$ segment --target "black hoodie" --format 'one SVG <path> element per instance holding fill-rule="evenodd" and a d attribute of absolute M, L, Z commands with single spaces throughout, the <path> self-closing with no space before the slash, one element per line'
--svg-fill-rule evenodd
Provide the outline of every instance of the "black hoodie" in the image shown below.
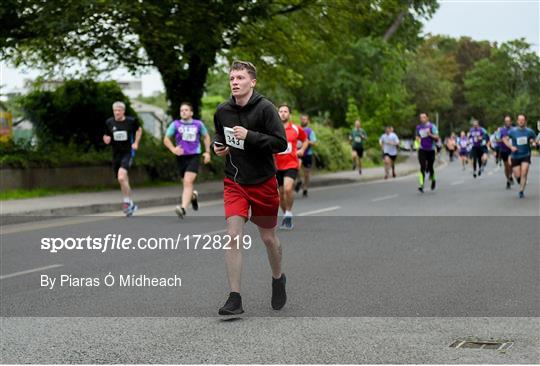
<path fill-rule="evenodd" d="M 262 183 L 276 174 L 273 154 L 286 150 L 287 146 L 286 134 L 281 120 L 274 105 L 266 98 L 254 91 L 248 103 L 243 107 L 236 104 L 234 97 L 219 105 L 214 116 L 214 121 L 216 134 L 213 140 L 222 143 L 229 147 L 230 153 L 226 157 L 225 175 L 237 183 L 249 185 Z M 248 130 L 243 149 L 238 148 L 230 141 L 226 143 L 224 128 L 231 128 L 235 126 L 242 126 Z"/>

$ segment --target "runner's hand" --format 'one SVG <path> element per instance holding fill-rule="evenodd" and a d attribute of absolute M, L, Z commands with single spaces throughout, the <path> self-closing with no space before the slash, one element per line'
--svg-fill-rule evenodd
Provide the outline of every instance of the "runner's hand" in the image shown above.
<path fill-rule="evenodd" d="M 305 150 L 301 149 L 297 151 L 297 156 L 301 158 L 302 157 L 304 156 L 304 151 Z"/>
<path fill-rule="evenodd" d="M 214 151 L 216 154 L 216 155 L 221 157 L 226 155 L 229 154 L 229 148 L 227 147 L 222 146 L 218 146 L 214 144 Z"/>
<path fill-rule="evenodd" d="M 137 143 L 133 143 L 131 146 L 133 150 L 137 150 L 138 148 L 138 144 Z"/>
<path fill-rule="evenodd" d="M 203 155 L 203 160 L 204 164 L 206 164 L 210 163 L 211 157 L 209 152 L 204 152 Z"/>
<path fill-rule="evenodd" d="M 518 150 L 515 146 L 511 146 L 510 148 L 512 152 L 516 152 Z"/>
<path fill-rule="evenodd" d="M 104 134 L 103 139 L 104 143 L 108 145 L 111 141 L 111 136 L 105 135 Z"/>
<path fill-rule="evenodd" d="M 234 126 L 233 129 L 234 137 L 241 140 L 245 140 L 248 132 L 248 130 L 243 127 L 239 126 Z"/>
<path fill-rule="evenodd" d="M 184 154 L 184 152 L 181 146 L 176 146 L 172 151 L 175 155 L 180 156 Z"/>

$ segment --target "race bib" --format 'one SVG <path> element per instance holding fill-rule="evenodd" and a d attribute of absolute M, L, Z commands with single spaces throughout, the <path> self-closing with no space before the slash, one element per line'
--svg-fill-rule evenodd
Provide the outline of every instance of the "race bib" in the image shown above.
<path fill-rule="evenodd" d="M 188 142 L 192 142 L 196 141 L 197 133 L 197 128 L 192 126 L 189 127 L 185 126 L 182 133 L 182 140 Z"/>
<path fill-rule="evenodd" d="M 423 138 L 429 137 L 428 136 L 428 129 L 420 129 L 419 132 L 420 137 Z"/>
<path fill-rule="evenodd" d="M 244 140 L 237 139 L 234 135 L 233 128 L 228 127 L 224 127 L 224 131 L 225 139 L 226 144 L 232 147 L 239 149 L 244 150 Z"/>
<path fill-rule="evenodd" d="M 127 141 L 128 137 L 127 135 L 127 131 L 114 131 L 113 133 L 113 137 L 114 141 Z"/>
<path fill-rule="evenodd" d="M 279 153 L 277 153 L 281 155 L 282 154 L 288 154 L 292 152 L 292 144 L 289 142 L 288 141 L 287 148 L 285 151 Z"/>
<path fill-rule="evenodd" d="M 360 136 L 356 136 L 354 139 L 354 141 L 358 143 L 362 142 L 362 138 Z"/>
<path fill-rule="evenodd" d="M 527 145 L 528 141 L 527 137 L 525 136 L 521 136 L 523 137 L 518 137 L 516 140 L 516 142 L 518 146 L 523 145 Z"/>

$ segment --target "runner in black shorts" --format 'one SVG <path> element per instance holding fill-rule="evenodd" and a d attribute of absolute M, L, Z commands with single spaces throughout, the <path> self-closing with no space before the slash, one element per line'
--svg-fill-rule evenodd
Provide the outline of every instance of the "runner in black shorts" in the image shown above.
<path fill-rule="evenodd" d="M 194 185 L 199 169 L 199 164 L 201 153 L 201 138 L 204 140 L 205 152 L 203 153 L 205 165 L 210 162 L 210 151 L 211 139 L 203 122 L 193 118 L 193 106 L 189 103 L 183 102 L 180 107 L 180 113 L 181 119 L 173 121 L 168 127 L 166 135 L 163 140 L 164 144 L 172 153 L 176 155 L 178 168 L 183 186 L 180 204 L 176 206 L 175 212 L 179 218 L 183 219 L 186 214 L 186 210 L 190 202 L 194 210 L 198 210 L 198 192 L 194 189 Z M 174 139 L 174 145 L 172 139 Z"/>
<path fill-rule="evenodd" d="M 128 172 L 132 164 L 135 152 L 138 148 L 142 134 L 142 130 L 137 119 L 125 115 L 125 103 L 118 101 L 113 104 L 113 111 L 114 117 L 109 118 L 106 122 L 106 129 L 103 138 L 104 143 L 108 145 L 111 144 L 113 153 L 113 159 L 112 163 L 115 176 L 119 183 L 123 196 L 123 211 L 129 218 L 138 208 L 131 199 L 131 188 L 129 182 Z"/>
<path fill-rule="evenodd" d="M 361 160 L 363 156 L 364 148 L 364 141 L 367 140 L 367 133 L 361 128 L 361 124 L 359 119 L 355 121 L 355 125 L 350 134 L 349 138 L 352 144 L 353 158 L 353 171 L 358 167 L 360 175 L 362 173 L 362 169 Z"/>
<path fill-rule="evenodd" d="M 506 189 L 511 189 L 511 187 L 514 183 L 512 165 L 510 160 L 511 150 L 504 142 L 505 136 L 506 138 L 513 127 L 512 118 L 508 115 L 504 117 L 504 125 L 498 129 L 497 133 L 497 137 L 499 141 L 500 155 L 500 160 L 503 162 L 506 181 Z"/>

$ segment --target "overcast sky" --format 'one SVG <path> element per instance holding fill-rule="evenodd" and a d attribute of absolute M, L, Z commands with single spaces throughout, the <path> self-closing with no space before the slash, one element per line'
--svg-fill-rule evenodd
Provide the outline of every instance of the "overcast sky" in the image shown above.
<path fill-rule="evenodd" d="M 477 40 L 487 40 L 501 43 L 512 39 L 521 38 L 532 44 L 540 56 L 540 0 L 439 0 L 440 6 L 434 17 L 425 24 L 424 33 L 441 34 L 449 35 L 454 37 L 467 36 Z M 1 91 L 6 92 L 22 88 L 25 79 L 34 78 L 40 74 L 38 70 L 18 70 L 3 63 L 0 67 L 0 84 L 6 87 Z M 150 95 L 155 91 L 164 89 L 159 73 L 153 72 L 139 76 L 132 76 L 125 71 L 119 71 L 107 76 L 103 76 L 103 79 L 111 77 L 117 80 L 125 80 L 142 79 L 144 95 Z"/>

